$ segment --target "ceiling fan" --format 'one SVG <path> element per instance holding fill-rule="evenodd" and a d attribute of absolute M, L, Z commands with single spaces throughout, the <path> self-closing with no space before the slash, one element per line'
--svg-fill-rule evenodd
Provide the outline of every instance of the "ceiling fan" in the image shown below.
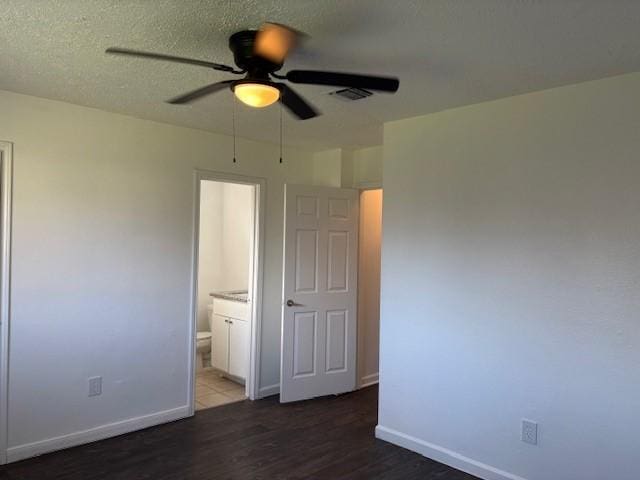
<path fill-rule="evenodd" d="M 235 33 L 229 38 L 229 47 L 233 53 L 237 68 L 208 61 L 114 47 L 106 49 L 106 53 L 175 62 L 200 66 L 237 75 L 244 75 L 243 79 L 219 81 L 168 100 L 170 104 L 185 104 L 227 88 L 231 89 L 239 100 L 252 107 L 265 107 L 279 101 L 296 116 L 300 119 L 309 119 L 319 115 L 318 111 L 285 83 L 277 82 L 271 79 L 285 80 L 292 83 L 349 87 L 395 93 L 399 86 L 398 78 L 311 70 L 292 70 L 283 75 L 276 73 L 281 69 L 288 54 L 300 40 L 303 34 L 289 27 L 275 23 L 264 23 L 259 30 L 246 30 Z"/>

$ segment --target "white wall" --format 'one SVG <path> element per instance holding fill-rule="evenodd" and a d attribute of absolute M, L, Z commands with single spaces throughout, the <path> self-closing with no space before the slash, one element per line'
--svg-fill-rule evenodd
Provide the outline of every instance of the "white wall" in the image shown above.
<path fill-rule="evenodd" d="M 387 124 L 384 137 L 384 234 L 382 280 L 380 435 L 489 478 L 516 478 L 499 472 L 507 472 L 532 480 L 637 480 L 640 390 L 640 74 L 633 74 L 515 97 Z M 521 418 L 539 421 L 539 446 L 530 446 L 519 441 Z"/>
<path fill-rule="evenodd" d="M 383 146 L 374 146 L 372 147 L 364 148 L 351 151 L 345 151 L 343 158 L 343 185 L 346 186 L 381 185 L 383 178 Z"/>
<path fill-rule="evenodd" d="M 248 290 L 249 284 L 249 270 L 251 241 L 252 237 L 254 190 L 253 186 L 229 183 L 224 183 L 223 212 L 223 252 L 222 261 L 223 271 L 222 278 L 223 290 Z"/>
<path fill-rule="evenodd" d="M 223 289 L 221 285 L 223 270 L 222 266 L 223 252 L 223 197 L 224 183 L 209 181 L 201 181 L 199 230 L 198 273 L 198 331 L 209 330 L 207 306 L 211 301 L 210 292 Z"/>
<path fill-rule="evenodd" d="M 383 193 L 381 189 L 361 191 L 360 198 L 359 240 L 358 265 L 358 381 L 360 386 L 370 385 L 378 381 L 379 361 L 380 290 L 381 246 L 382 212 Z"/>
<path fill-rule="evenodd" d="M 317 152 L 313 155 L 314 172 L 313 176 L 315 185 L 350 188 L 356 188 L 376 186 L 382 186 L 383 146 L 375 146 L 360 149 L 334 149 Z"/>
<path fill-rule="evenodd" d="M 341 181 L 342 155 L 342 149 L 337 148 L 314 153 L 313 158 L 313 177 L 315 185 L 334 187 L 341 187 Z"/>
<path fill-rule="evenodd" d="M 278 383 L 281 298 L 283 183 L 313 183 L 312 154 L 287 148 L 284 164 L 279 164 L 278 146 L 242 140 L 238 141 L 237 164 L 232 164 L 231 138 L 38 98 L 0 91 L 0 139 L 14 142 L 14 186 L 9 437 L 11 458 L 35 452 L 48 443 L 33 443 L 123 420 L 181 408 L 187 404 L 187 359 L 192 250 L 192 229 L 195 167 L 267 178 L 265 258 L 261 385 L 267 386 Z M 87 398 L 87 376 L 104 376 L 103 395 Z M 76 438 L 86 439 L 92 436 L 91 431 Z M 111 426 L 112 433 L 121 426 Z"/>

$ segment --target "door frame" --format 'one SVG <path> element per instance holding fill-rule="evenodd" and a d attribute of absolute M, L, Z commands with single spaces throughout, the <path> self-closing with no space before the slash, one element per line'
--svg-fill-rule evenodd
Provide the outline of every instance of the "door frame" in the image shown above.
<path fill-rule="evenodd" d="M 265 208 L 266 204 L 266 178 L 256 177 L 199 169 L 195 169 L 194 174 L 194 201 L 192 235 L 192 268 L 191 291 L 191 315 L 189 329 L 189 366 L 188 399 L 190 415 L 195 413 L 195 384 L 196 340 L 198 308 L 197 302 L 198 296 L 198 264 L 201 182 L 206 180 L 255 186 L 253 220 L 253 261 L 251 267 L 253 283 L 252 287 L 253 295 L 251 308 L 249 371 L 246 380 L 246 394 L 252 400 L 258 399 L 261 360 L 260 349 L 261 340 L 263 279 L 264 271 Z"/>
<path fill-rule="evenodd" d="M 12 154 L 13 145 L 9 142 L 0 142 L 0 166 L 1 196 L 0 221 L 1 225 L 0 252 L 0 464 L 7 464 L 8 436 L 8 395 L 9 383 L 8 379 L 9 369 L 9 335 L 10 305 L 11 239 L 12 185 L 13 181 L 12 174 L 13 159 Z"/>

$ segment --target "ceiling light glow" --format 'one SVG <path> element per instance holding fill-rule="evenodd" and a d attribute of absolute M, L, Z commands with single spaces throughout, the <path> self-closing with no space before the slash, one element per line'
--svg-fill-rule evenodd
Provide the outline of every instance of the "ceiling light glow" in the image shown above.
<path fill-rule="evenodd" d="M 277 88 L 270 85 L 258 83 L 243 83 L 235 86 L 234 91 L 236 97 L 248 106 L 260 108 L 268 106 L 278 101 L 280 94 L 280 90 Z"/>

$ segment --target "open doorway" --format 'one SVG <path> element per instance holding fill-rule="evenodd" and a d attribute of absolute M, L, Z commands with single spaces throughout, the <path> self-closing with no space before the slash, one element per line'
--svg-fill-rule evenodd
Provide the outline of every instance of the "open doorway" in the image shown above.
<path fill-rule="evenodd" d="M 379 339 L 380 317 L 380 285 L 381 263 L 382 219 L 383 192 L 381 188 L 361 190 L 360 199 L 358 269 L 358 353 L 357 357 L 358 369 L 358 387 L 363 388 L 378 383 L 379 377 Z"/>
<path fill-rule="evenodd" d="M 261 181 L 235 176 L 199 173 L 197 180 L 197 203 L 195 246 L 195 288 L 193 341 L 194 349 L 192 403 L 196 411 L 214 407 L 254 397 L 257 362 L 257 345 L 260 305 L 260 213 Z"/>

